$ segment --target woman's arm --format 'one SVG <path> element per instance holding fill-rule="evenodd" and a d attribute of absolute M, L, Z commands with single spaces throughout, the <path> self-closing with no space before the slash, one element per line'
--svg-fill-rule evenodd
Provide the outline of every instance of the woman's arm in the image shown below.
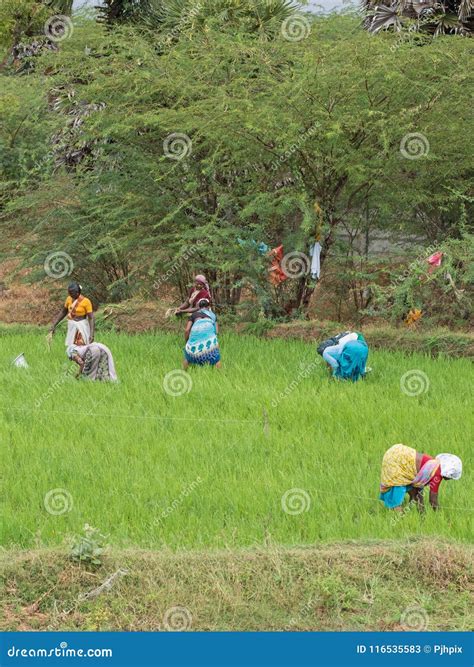
<path fill-rule="evenodd" d="M 175 313 L 181 312 L 185 312 L 185 309 L 189 307 L 190 306 L 190 302 L 188 297 L 175 311 Z"/>
<path fill-rule="evenodd" d="M 87 314 L 87 318 L 89 322 L 90 330 L 90 343 L 94 342 L 95 330 L 95 316 L 93 312 Z"/>
<path fill-rule="evenodd" d="M 338 359 L 333 355 L 339 353 L 339 349 L 338 344 L 334 346 L 330 346 L 326 348 L 323 352 L 323 358 L 333 371 L 337 371 L 339 364 Z"/>
<path fill-rule="evenodd" d="M 68 313 L 68 309 L 64 306 L 63 307 L 55 320 L 53 323 L 50 330 L 51 334 L 54 334 L 56 328 L 61 321 L 66 317 Z"/>
<path fill-rule="evenodd" d="M 188 341 L 191 330 L 193 323 L 190 319 L 187 323 L 185 331 L 185 342 L 187 342 Z"/>
<path fill-rule="evenodd" d="M 410 502 L 411 501 L 415 501 L 420 512 L 424 512 L 424 501 L 423 497 L 422 490 L 418 488 L 414 488 L 409 491 Z"/>
<path fill-rule="evenodd" d="M 192 307 L 190 306 L 186 308 L 181 308 L 181 307 L 175 311 L 175 314 L 188 314 L 196 312 L 199 310 L 199 307 Z"/>
<path fill-rule="evenodd" d="M 430 491 L 429 500 L 431 506 L 433 510 L 438 510 L 439 508 L 438 495 L 439 494 L 434 492 Z"/>
<path fill-rule="evenodd" d="M 71 358 L 79 367 L 78 372 L 75 378 L 79 378 L 83 371 L 84 366 L 84 362 L 82 358 L 78 355 L 77 354 L 73 354 Z"/>

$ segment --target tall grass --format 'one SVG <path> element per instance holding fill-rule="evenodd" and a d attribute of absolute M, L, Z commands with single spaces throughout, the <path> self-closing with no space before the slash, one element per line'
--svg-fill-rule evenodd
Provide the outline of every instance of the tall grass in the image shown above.
<path fill-rule="evenodd" d="M 289 545 L 346 539 L 440 535 L 466 540 L 472 539 L 472 464 L 470 427 L 470 366 L 467 360 L 437 359 L 384 352 L 370 354 L 369 363 L 374 369 L 367 380 L 355 384 L 333 382 L 316 356 L 315 346 L 296 341 L 262 340 L 237 335 L 221 336 L 224 369 L 191 369 L 192 389 L 182 396 L 171 396 L 162 388 L 165 374 L 180 367 L 182 340 L 170 335 L 131 336 L 111 333 L 98 337 L 112 348 L 121 382 L 116 385 L 77 381 L 67 373 L 68 363 L 59 335 L 49 353 L 41 335 L 14 333 L 0 337 L 0 439 L 3 469 L 1 543 L 6 546 L 54 545 L 79 532 L 86 521 L 108 535 L 110 544 L 156 548 L 244 546 L 272 542 Z M 410 511 L 397 519 L 377 501 L 381 459 L 385 450 L 399 441 L 433 455 L 447 450 L 463 457 L 464 477 L 458 482 L 442 482 L 440 492 L 441 513 Z M 411 368 L 426 372 L 430 385 L 428 391 L 412 398 L 400 390 L 400 377 Z M 64 514 L 52 515 L 45 510 L 44 499 L 49 490 L 60 488 L 69 492 L 74 505 Z M 292 515 L 282 510 L 282 496 L 292 488 L 303 490 L 311 500 L 302 513 Z M 11 358 L 24 351 L 31 368 L 13 368 Z M 318 361 L 306 378 L 303 370 Z"/>

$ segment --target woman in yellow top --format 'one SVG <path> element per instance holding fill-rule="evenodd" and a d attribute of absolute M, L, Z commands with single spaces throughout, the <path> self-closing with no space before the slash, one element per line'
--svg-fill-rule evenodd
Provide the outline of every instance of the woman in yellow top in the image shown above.
<path fill-rule="evenodd" d="M 53 336 L 58 325 L 67 316 L 68 327 L 65 343 L 66 346 L 77 345 L 88 345 L 94 341 L 95 325 L 95 320 L 92 303 L 89 299 L 81 294 L 82 287 L 76 282 L 72 282 L 68 288 L 68 296 L 62 309 L 52 326 L 49 336 Z"/>

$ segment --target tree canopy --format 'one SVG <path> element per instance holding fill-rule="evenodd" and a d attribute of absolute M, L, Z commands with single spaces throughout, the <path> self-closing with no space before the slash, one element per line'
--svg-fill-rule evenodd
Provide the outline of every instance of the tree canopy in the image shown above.
<path fill-rule="evenodd" d="M 194 30 L 185 22 L 178 31 L 124 22 L 111 27 L 89 18 L 74 18 L 74 34 L 54 48 L 30 57 L 31 66 L 20 78 L 14 67 L 3 73 L 2 113 L 2 225 L 15 228 L 22 239 L 25 264 L 36 264 L 39 276 L 46 253 L 57 247 L 73 256 L 76 271 L 88 277 L 102 299 L 120 299 L 139 289 L 152 290 L 152 286 L 184 252 L 194 249 L 180 271 L 169 278 L 182 288 L 195 265 L 208 272 L 217 285 L 222 303 L 235 303 L 241 286 L 250 284 L 264 302 L 286 298 L 298 308 L 313 285 L 307 274 L 287 283 L 285 295 L 276 298 L 266 279 L 267 259 L 256 252 L 254 242 L 307 253 L 312 240 L 321 237 L 324 261 L 336 242 L 338 228 L 369 214 L 379 228 L 422 233 L 432 240 L 458 235 L 460 215 L 472 195 L 472 164 L 465 124 L 471 109 L 467 56 L 472 43 L 461 38 L 442 38 L 422 46 L 397 42 L 393 35 L 370 36 L 351 15 L 310 20 L 305 14 L 287 15 L 285 7 L 264 40 L 252 21 L 234 19 L 240 27 L 226 29 L 211 19 Z M 296 26 L 281 28 L 289 18 L 298 22 Z"/>

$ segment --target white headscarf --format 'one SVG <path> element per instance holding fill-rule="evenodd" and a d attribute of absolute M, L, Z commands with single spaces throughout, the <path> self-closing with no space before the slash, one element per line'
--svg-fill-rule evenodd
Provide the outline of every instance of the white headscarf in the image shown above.
<path fill-rule="evenodd" d="M 441 475 L 446 478 L 453 479 L 460 479 L 462 472 L 462 463 L 461 459 L 457 456 L 452 454 L 446 453 L 441 453 L 436 456 L 436 459 L 439 460 L 441 468 Z"/>
<path fill-rule="evenodd" d="M 66 353 L 69 359 L 72 359 L 72 357 L 75 353 L 76 355 L 77 347 L 78 346 L 73 345 L 69 345 L 66 350 Z"/>

